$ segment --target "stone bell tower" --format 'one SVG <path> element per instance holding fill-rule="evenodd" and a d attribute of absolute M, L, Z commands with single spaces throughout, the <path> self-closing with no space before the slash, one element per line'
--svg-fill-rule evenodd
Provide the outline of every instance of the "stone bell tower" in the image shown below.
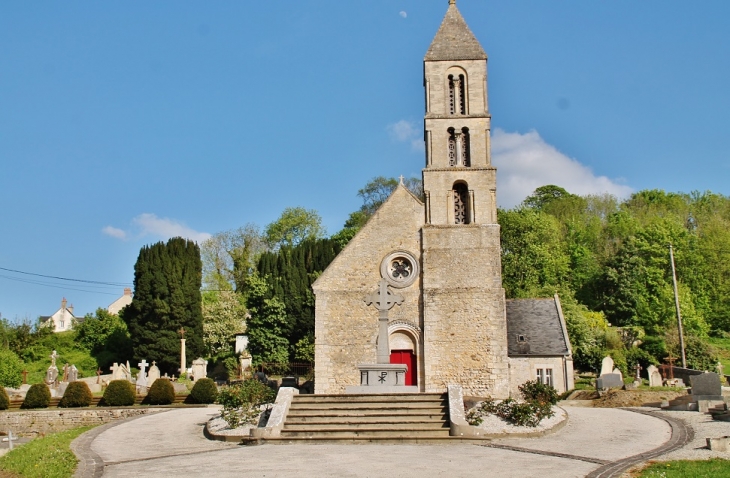
<path fill-rule="evenodd" d="M 425 197 L 425 224 L 422 229 L 423 331 L 425 391 L 439 391 L 449 384 L 460 384 L 467 395 L 507 396 L 509 387 L 505 306 L 501 277 L 500 234 L 496 214 L 496 170 L 490 162 L 490 117 L 487 98 L 487 55 L 465 22 L 454 1 L 450 0 L 446 15 L 424 59 L 426 165 L 422 172 Z"/>

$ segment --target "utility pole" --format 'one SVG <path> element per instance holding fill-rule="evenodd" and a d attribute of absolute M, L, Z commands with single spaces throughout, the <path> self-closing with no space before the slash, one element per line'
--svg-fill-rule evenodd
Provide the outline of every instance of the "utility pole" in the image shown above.
<path fill-rule="evenodd" d="M 670 243 L 669 248 L 674 292 L 678 324 L 679 341 L 681 353 L 682 367 L 687 369 L 684 341 L 680 307 L 677 284 L 675 266 L 672 246 Z"/>

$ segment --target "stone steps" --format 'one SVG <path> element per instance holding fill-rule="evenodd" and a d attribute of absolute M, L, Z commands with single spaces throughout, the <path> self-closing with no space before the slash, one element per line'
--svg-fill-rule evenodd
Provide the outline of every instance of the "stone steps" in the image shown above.
<path fill-rule="evenodd" d="M 278 441 L 296 440 L 343 441 L 431 440 L 445 439 L 449 438 L 449 427 L 448 402 L 446 394 L 385 394 L 359 395 L 298 395 L 294 396 Z"/>

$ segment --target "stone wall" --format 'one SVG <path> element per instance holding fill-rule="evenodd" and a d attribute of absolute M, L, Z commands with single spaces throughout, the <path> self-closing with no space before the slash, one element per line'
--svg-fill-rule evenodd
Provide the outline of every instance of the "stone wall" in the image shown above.
<path fill-rule="evenodd" d="M 153 408 L 135 408 L 101 409 L 54 409 L 19 411 L 0 411 L 0 430 L 6 431 L 11 430 L 19 436 L 34 436 L 63 431 L 78 427 L 100 425 L 115 420 L 152 413 L 160 410 Z"/>
<path fill-rule="evenodd" d="M 527 381 L 531 381 L 537 379 L 536 368 L 544 369 L 551 368 L 553 371 L 553 387 L 560 393 L 573 388 L 572 381 L 573 370 L 572 367 L 572 360 L 565 361 L 564 357 L 512 357 L 509 359 L 510 367 L 510 393 L 514 398 L 519 397 L 519 391 L 518 387 Z M 567 379 L 568 379 L 566 384 L 566 364 L 568 369 Z"/>

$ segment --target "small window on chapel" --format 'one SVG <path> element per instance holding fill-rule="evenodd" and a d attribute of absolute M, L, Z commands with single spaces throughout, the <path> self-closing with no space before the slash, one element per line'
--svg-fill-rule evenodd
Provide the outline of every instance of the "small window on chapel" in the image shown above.
<path fill-rule="evenodd" d="M 517 334 L 517 339 L 518 343 L 522 343 L 526 342 L 526 337 L 523 335 L 519 334 L 518 336 Z"/>

